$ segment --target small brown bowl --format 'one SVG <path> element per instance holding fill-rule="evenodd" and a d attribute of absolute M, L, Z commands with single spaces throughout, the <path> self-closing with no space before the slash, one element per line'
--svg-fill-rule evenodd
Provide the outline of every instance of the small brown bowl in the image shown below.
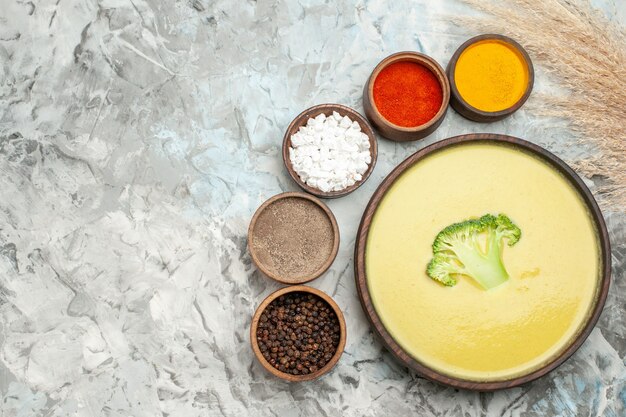
<path fill-rule="evenodd" d="M 354 191 L 366 181 L 372 172 L 376 163 L 377 155 L 377 141 L 372 128 L 366 119 L 354 109 L 340 104 L 321 104 L 309 108 L 298 115 L 291 123 L 287 129 L 283 140 L 282 153 L 285 166 L 290 176 L 301 188 L 309 193 L 322 198 L 337 198 L 348 194 Z M 289 155 L 289 150 L 291 146 L 291 136 L 297 132 L 301 126 L 305 125 L 309 118 L 314 118 L 322 113 L 329 117 L 333 112 L 337 112 L 342 116 L 348 116 L 350 119 L 359 123 L 362 132 L 368 136 L 370 144 L 370 149 L 371 161 L 367 170 L 363 175 L 361 180 L 350 186 L 342 190 L 337 191 L 325 192 L 310 186 L 303 182 L 300 177 L 293 168 Z"/>
<path fill-rule="evenodd" d="M 379 133 L 386 138 L 396 141 L 411 141 L 423 138 L 434 132 L 442 122 L 446 114 L 450 98 L 450 86 L 446 75 L 442 67 L 432 58 L 421 53 L 408 51 L 393 54 L 382 60 L 373 70 L 364 88 L 363 97 L 363 106 L 367 117 Z M 426 123 L 415 127 L 405 127 L 394 124 L 384 118 L 377 108 L 373 98 L 374 82 L 381 71 L 390 64 L 403 61 L 408 61 L 417 63 L 427 68 L 437 77 L 443 92 L 443 100 L 440 108 L 433 118 Z"/>
<path fill-rule="evenodd" d="M 337 255 L 340 241 L 339 230 L 335 217 L 329 208 L 320 200 L 308 194 L 299 192 L 287 192 L 272 197 L 263 203 L 257 210 L 253 216 L 248 229 L 248 248 L 253 262 L 262 273 L 273 280 L 286 284 L 299 284 L 311 281 L 326 272 L 333 262 Z M 288 200 L 289 199 L 302 199 L 310 203 L 313 208 L 318 207 L 324 214 L 328 221 L 333 241 L 331 250 L 323 263 L 317 269 L 308 272 L 296 277 L 289 277 L 285 274 L 280 274 L 276 269 L 271 267 L 271 258 L 270 254 L 261 250 L 256 248 L 255 241 L 261 232 L 257 227 L 266 227 L 260 224 L 259 220 L 262 216 L 273 204 Z M 275 228 L 286 227 L 287 222 L 283 219 L 278 219 L 275 223 Z M 289 231 L 287 229 L 285 234 L 294 239 L 297 234 L 297 230 Z M 311 213 L 301 220 L 304 222 L 312 222 Z M 308 239 L 321 238 L 318 232 L 314 237 Z"/>
<path fill-rule="evenodd" d="M 346 327 L 344 318 L 340 309 L 333 299 L 325 293 L 317 289 L 307 286 L 300 285 L 282 288 L 271 294 L 263 301 L 257 309 L 252 319 L 250 331 L 250 339 L 253 351 L 257 359 L 265 369 L 275 376 L 291 382 L 296 382 L 307 381 L 316 379 L 330 371 L 336 365 L 344 350 L 346 342 Z M 300 292 L 313 294 L 324 300 L 334 311 L 339 322 L 340 330 L 340 340 L 337 349 L 332 357 L 326 365 L 318 370 L 312 373 L 304 375 L 294 375 L 283 372 L 277 369 L 270 364 L 261 353 L 256 336 L 259 321 L 263 312 L 271 302 L 282 295 L 293 292 Z"/>
<path fill-rule="evenodd" d="M 472 38 L 463 43 L 456 51 L 452 57 L 448 65 L 446 70 L 449 81 L 451 92 L 450 104 L 457 113 L 470 120 L 477 122 L 492 122 L 500 120 L 509 116 L 519 109 L 526 101 L 530 95 L 534 84 L 534 70 L 532 62 L 529 55 L 521 45 L 514 40 L 506 36 L 495 34 L 484 34 Z M 459 92 L 455 80 L 455 73 L 456 65 L 460 56 L 467 48 L 476 43 L 485 40 L 495 40 L 503 42 L 514 48 L 519 52 L 526 64 L 528 69 L 528 84 L 524 93 L 520 99 L 512 106 L 504 110 L 493 112 L 488 112 L 477 109 L 465 101 Z"/>

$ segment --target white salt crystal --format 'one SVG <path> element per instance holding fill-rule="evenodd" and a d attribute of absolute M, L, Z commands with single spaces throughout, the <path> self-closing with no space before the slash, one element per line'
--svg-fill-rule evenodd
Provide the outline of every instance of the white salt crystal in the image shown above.
<path fill-rule="evenodd" d="M 371 162 L 371 157 L 369 137 L 361 131 L 360 125 L 346 116 L 342 116 L 336 111 L 331 116 L 327 117 L 323 114 L 307 120 L 306 125 L 301 127 L 291 138 L 292 146 L 289 150 L 289 157 L 296 172 L 306 184 L 325 192 L 330 191 L 339 191 L 361 181 Z"/>

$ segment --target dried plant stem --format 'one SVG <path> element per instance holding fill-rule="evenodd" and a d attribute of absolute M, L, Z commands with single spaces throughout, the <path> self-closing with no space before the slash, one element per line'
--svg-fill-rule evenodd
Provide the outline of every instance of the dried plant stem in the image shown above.
<path fill-rule="evenodd" d="M 610 21 L 591 6 L 587 0 L 462 0 L 476 9 L 485 13 L 481 16 L 456 18 L 458 22 L 481 31 L 507 34 L 520 42 L 528 50 L 534 61 L 550 73 L 558 84 L 566 89 L 567 93 L 562 95 L 542 95 L 540 103 L 530 110 L 538 114 L 565 119 L 582 142 L 593 145 L 599 154 L 577 162 L 573 165 L 585 176 L 603 178 L 596 190 L 603 208 L 626 213 L 626 87 L 626 35 L 622 27 Z"/>

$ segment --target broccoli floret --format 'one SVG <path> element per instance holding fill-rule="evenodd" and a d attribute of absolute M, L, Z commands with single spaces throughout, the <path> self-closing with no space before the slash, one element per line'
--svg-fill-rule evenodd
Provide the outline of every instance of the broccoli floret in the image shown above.
<path fill-rule="evenodd" d="M 433 279 L 447 286 L 454 286 L 457 282 L 455 275 L 466 275 L 473 279 L 485 289 L 491 289 L 507 281 L 509 276 L 502 262 L 502 242 L 505 238 L 509 246 L 513 246 L 521 238 L 521 230 L 506 215 L 502 214 L 495 216 L 488 214 L 478 219 L 472 219 L 450 225 L 442 230 L 436 237 L 433 243 L 433 257 L 427 267 L 427 274 Z M 485 237 L 485 242 L 481 242 L 481 236 Z"/>

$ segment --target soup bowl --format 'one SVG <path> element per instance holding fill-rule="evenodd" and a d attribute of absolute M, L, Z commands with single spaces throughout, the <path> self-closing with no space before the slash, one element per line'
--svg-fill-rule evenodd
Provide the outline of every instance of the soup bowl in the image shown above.
<path fill-rule="evenodd" d="M 510 136 L 491 134 L 470 134 L 442 140 L 413 154 L 394 169 L 375 191 L 363 214 L 355 244 L 355 276 L 358 293 L 363 309 L 375 332 L 389 351 L 402 363 L 427 379 L 457 388 L 486 391 L 515 387 L 546 375 L 564 362 L 583 344 L 599 318 L 608 293 L 611 269 L 610 245 L 607 230 L 600 210 L 590 191 L 572 169 L 559 158 L 536 144 Z M 437 233 L 452 220 L 464 220 L 453 214 L 455 207 L 463 212 L 478 207 L 470 216 L 481 215 L 483 207 L 508 207 L 514 218 L 520 219 L 521 238 L 516 247 L 505 247 L 504 253 L 511 266 L 511 279 L 502 287 L 486 291 L 471 284 L 469 279 L 460 276 L 456 287 L 444 287 L 426 275 L 427 254 Z M 574 259 L 566 269 L 571 270 L 580 258 L 592 259 L 579 286 L 563 273 L 553 273 L 550 264 L 541 264 L 541 270 L 533 263 L 520 267 L 527 260 L 520 254 L 532 254 L 534 244 L 544 240 Z M 445 153 L 457 163 L 466 157 L 477 178 L 483 178 L 506 192 L 506 197 L 478 199 L 473 203 L 469 197 L 472 193 L 487 193 L 476 183 L 445 184 L 447 172 L 436 171 L 430 178 L 426 173 L 444 162 Z M 477 357 L 475 362 L 441 356 L 430 346 L 442 346 L 453 351 L 466 341 L 458 338 L 457 328 L 469 335 L 467 347 L 474 343 L 479 354 L 483 348 L 497 352 L 498 337 L 523 340 L 517 346 L 520 358 Z M 509 297 L 513 290 L 519 305 L 502 304 L 502 321 L 486 330 L 471 327 L 486 320 L 459 315 L 461 323 L 453 323 L 428 311 L 454 311 L 461 308 L 450 300 L 461 300 L 472 309 L 492 314 L 499 297 Z M 568 305 L 546 303 L 546 316 L 535 315 L 539 310 L 524 313 L 524 294 L 541 294 L 545 287 L 555 292 L 579 291 L 576 295 L 587 300 L 575 306 L 576 315 L 564 315 Z M 578 213 L 570 220 L 583 219 L 586 226 L 584 251 L 576 252 L 570 238 L 552 235 L 538 226 L 563 221 L 568 211 Z M 512 166 L 520 161 L 521 167 L 530 166 L 546 176 L 556 189 L 562 184 L 565 188 L 560 198 L 580 203 L 580 207 L 563 207 L 551 204 L 542 192 L 547 185 L 535 182 L 534 171 L 524 172 L 511 184 L 504 180 L 517 174 Z M 515 323 L 535 323 L 533 328 L 504 326 L 511 312 L 520 310 Z M 511 161 L 494 161 L 490 164 L 482 160 L 484 153 L 513 155 Z M 517 196 L 533 186 L 539 189 L 528 195 L 530 206 L 517 208 L 510 200 L 521 201 L 527 196 Z M 542 212 L 534 211 L 537 207 L 545 207 L 545 213 L 563 212 L 563 219 L 540 219 Z M 470 369 L 473 363 L 503 363 L 502 368 Z M 564 316 L 563 334 L 551 333 L 562 323 L 555 320 Z M 460 202 L 449 198 L 448 189 L 457 190 Z M 404 189 L 418 196 L 411 200 L 400 193 Z M 522 332 L 538 330 L 525 340 Z M 448 339 L 437 340 L 438 335 L 446 334 Z M 570 233 L 559 225 L 565 236 Z M 419 198 L 423 191 L 429 198 Z M 531 355 L 536 345 L 538 354 Z M 400 220 L 406 213 L 408 220 Z M 575 226 L 570 232 L 578 233 Z M 539 254 L 543 260 L 548 255 Z"/>

